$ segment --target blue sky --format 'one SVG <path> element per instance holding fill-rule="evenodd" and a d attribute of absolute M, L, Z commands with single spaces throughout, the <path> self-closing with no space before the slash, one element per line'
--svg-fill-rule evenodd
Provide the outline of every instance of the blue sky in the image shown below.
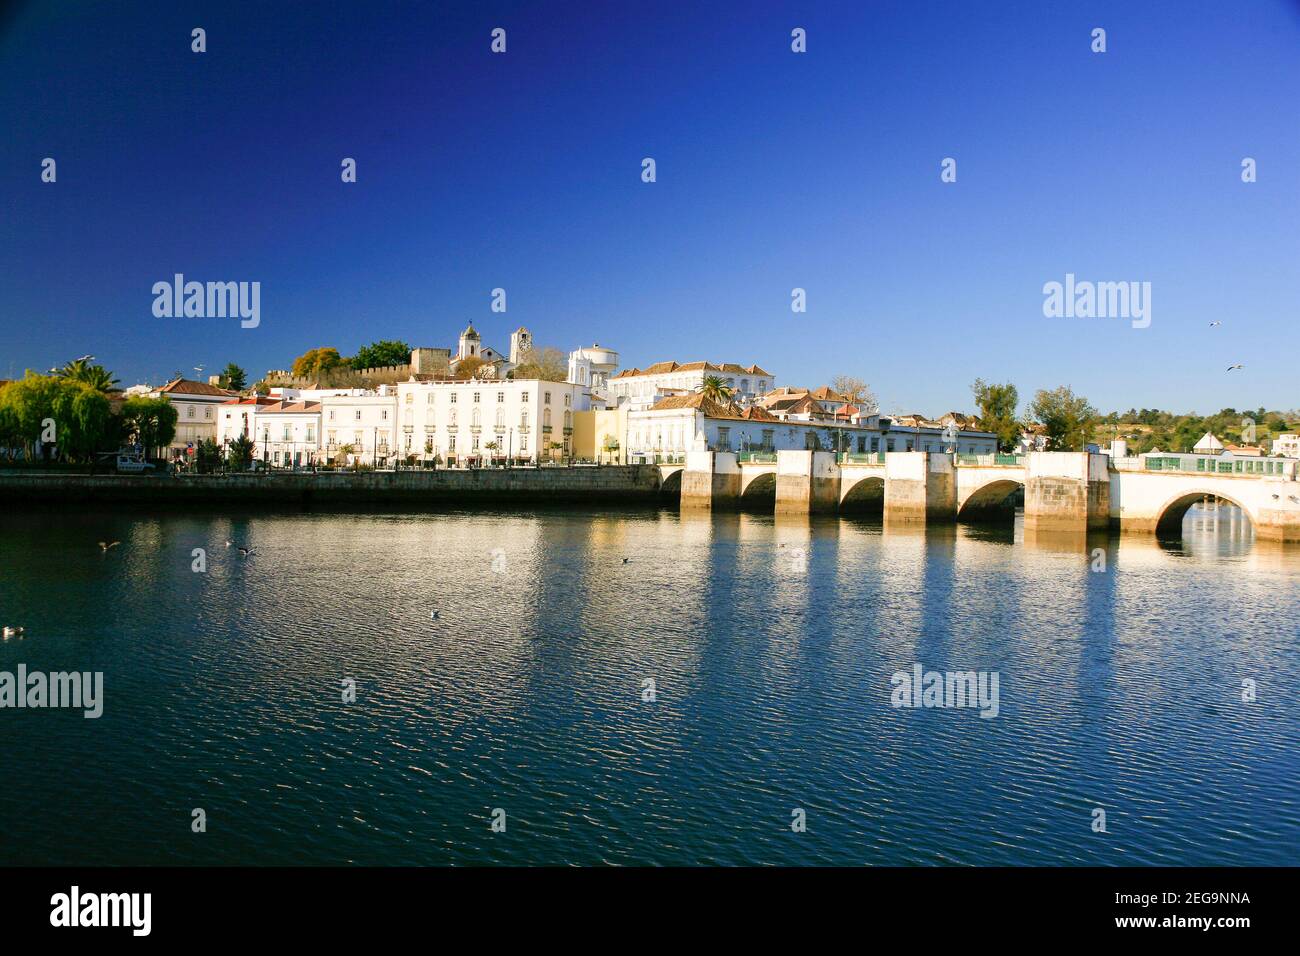
<path fill-rule="evenodd" d="M 1026 401 L 1035 389 L 1068 383 L 1103 409 L 1150 406 L 1184 410 L 1300 406 L 1295 345 L 1300 287 L 1300 5 L 1289 0 L 1068 3 L 877 2 L 840 4 L 135 3 L 19 3 L 0 26 L 0 377 L 92 352 L 129 384 L 235 360 L 255 377 L 320 344 L 347 352 L 381 337 L 446 348 L 470 319 L 500 349 L 518 324 L 563 350 L 596 341 L 619 349 L 626 366 L 668 359 L 759 362 L 785 383 L 816 385 L 841 372 L 867 379 L 887 411 L 968 409 L 973 378 L 1015 382 Z M 151 286 L 179 271 L 189 279 L 262 283 L 261 327 L 245 330 L 234 320 L 153 317 Z M 1152 322 L 1044 318 L 1042 286 L 1070 272 L 1082 279 L 1152 283 Z M 340 182 L 341 158 L 357 158 L 358 183 Z M 807 29 L 808 53 L 790 52 L 790 29 Z M 491 54 L 489 32 L 507 29 L 507 54 Z M 1258 183 L 1241 183 L 1242 157 L 1258 161 Z M 192 27 L 207 29 L 208 52 L 190 52 Z M 807 289 L 808 312 L 791 313 L 791 288 Z M 40 161 L 57 159 L 58 183 L 40 182 Z M 958 160 L 958 182 L 940 182 L 942 158 Z M 1107 29 L 1107 53 L 1090 52 L 1092 28 Z M 494 287 L 507 289 L 508 313 L 489 310 Z M 658 182 L 641 183 L 641 159 L 656 159 Z"/>

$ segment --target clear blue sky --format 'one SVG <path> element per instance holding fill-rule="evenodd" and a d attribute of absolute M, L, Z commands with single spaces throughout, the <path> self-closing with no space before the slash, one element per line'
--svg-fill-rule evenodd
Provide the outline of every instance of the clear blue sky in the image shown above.
<path fill-rule="evenodd" d="M 0 21 L 0 376 L 93 353 L 128 384 L 234 360 L 256 377 L 318 344 L 347 352 L 380 337 L 446 348 L 469 319 L 500 349 L 517 324 L 564 350 L 599 340 L 636 366 L 664 359 L 760 362 L 784 383 L 816 385 L 843 371 L 869 380 L 886 410 L 969 409 L 971 379 L 1013 380 L 1025 401 L 1036 388 L 1070 384 L 1102 409 L 1153 406 L 1182 410 L 1300 406 L 1296 337 L 1300 290 L 1300 7 L 1292 0 L 1128 2 L 565 3 L 168 3 L 20 3 Z M 154 318 L 150 286 L 179 272 L 193 279 L 262 282 L 262 326 L 243 331 L 234 320 Z M 1042 285 L 1070 272 L 1086 280 L 1152 282 L 1152 326 L 1138 330 L 1122 319 L 1044 319 Z M 792 27 L 808 29 L 808 54 L 790 52 Z M 489 31 L 508 30 L 508 53 L 490 54 Z M 207 29 L 208 53 L 189 52 L 192 27 Z M 340 182 L 341 158 L 357 158 L 358 183 Z M 940 183 L 940 161 L 958 159 L 958 183 Z M 58 183 L 40 183 L 40 161 L 57 158 Z M 790 312 L 790 289 L 807 289 L 808 313 Z M 490 312 L 490 291 L 507 288 L 509 312 Z M 1105 27 L 1109 52 L 1090 52 L 1090 30 Z M 1256 158 L 1259 182 L 1241 183 L 1240 161 Z M 640 161 L 655 157 L 659 182 L 641 183 Z"/>

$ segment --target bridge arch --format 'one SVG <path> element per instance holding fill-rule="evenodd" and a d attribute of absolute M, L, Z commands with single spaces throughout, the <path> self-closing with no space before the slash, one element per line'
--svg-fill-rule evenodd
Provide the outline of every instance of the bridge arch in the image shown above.
<path fill-rule="evenodd" d="M 683 469 L 677 469 L 663 477 L 659 490 L 661 497 L 669 499 L 679 500 L 681 495 Z"/>
<path fill-rule="evenodd" d="M 1023 491 L 1024 485 L 1022 481 L 1009 478 L 996 478 L 981 486 L 969 494 L 961 504 L 957 516 L 957 520 L 967 522 L 1013 520 L 1015 509 L 1013 499 L 1018 491 Z"/>
<path fill-rule="evenodd" d="M 883 513 L 885 484 L 883 476 L 869 475 L 858 480 L 842 492 L 840 503 L 841 510 L 871 513 Z"/>
<path fill-rule="evenodd" d="M 758 473 L 743 482 L 739 502 L 742 508 L 760 507 L 765 510 L 772 510 L 775 504 L 777 480 L 775 470 Z"/>
<path fill-rule="evenodd" d="M 1222 493 L 1201 488 L 1180 493 L 1169 499 L 1158 509 L 1155 530 L 1157 535 L 1173 536 L 1181 534 L 1183 519 L 1190 508 L 1204 499 L 1217 499 L 1237 507 L 1247 516 L 1253 530 L 1257 527 L 1257 517 L 1245 503 L 1235 498 Z"/>

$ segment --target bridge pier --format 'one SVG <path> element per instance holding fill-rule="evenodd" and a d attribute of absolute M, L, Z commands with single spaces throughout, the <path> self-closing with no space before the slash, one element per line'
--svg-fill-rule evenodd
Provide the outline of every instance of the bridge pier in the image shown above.
<path fill-rule="evenodd" d="M 956 473 L 952 455 L 932 452 L 890 452 L 885 454 L 884 517 L 887 522 L 936 524 L 955 521 L 957 506 Z"/>
<path fill-rule="evenodd" d="M 723 510 L 737 508 L 740 491 L 740 472 L 735 452 L 689 451 L 686 456 L 686 464 L 681 476 L 681 508 Z"/>
<path fill-rule="evenodd" d="M 1024 513 L 1026 529 L 1073 531 L 1101 530 L 1108 527 L 1110 520 L 1110 480 L 1107 455 L 1069 452 L 1035 452 L 1027 456 Z"/>
<path fill-rule="evenodd" d="M 838 508 L 840 493 L 840 470 L 835 452 L 819 451 L 779 451 L 777 455 L 775 511 L 779 514 L 817 513 L 834 512 Z"/>

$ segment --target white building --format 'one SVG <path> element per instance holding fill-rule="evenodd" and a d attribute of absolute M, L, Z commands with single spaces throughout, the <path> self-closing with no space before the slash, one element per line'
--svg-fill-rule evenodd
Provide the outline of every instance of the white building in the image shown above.
<path fill-rule="evenodd" d="M 492 458 L 534 461 L 571 455 L 574 412 L 587 410 L 587 390 L 579 384 L 528 379 L 407 381 L 396 386 L 399 421 L 398 448 L 400 457 L 413 456 L 421 460 L 437 458 L 449 465 L 477 464 Z"/>
<path fill-rule="evenodd" d="M 332 462 L 346 453 L 348 462 L 384 466 L 392 458 L 403 454 L 397 436 L 398 386 L 381 386 L 377 391 L 355 394 L 349 389 L 347 394 L 324 395 L 320 400 L 322 415 L 322 459 Z"/>
<path fill-rule="evenodd" d="M 246 398 L 233 398 L 219 405 L 216 410 L 217 420 L 216 442 L 225 449 L 236 439 L 242 436 L 255 440 L 259 435 L 256 424 L 256 416 L 259 409 L 277 403 L 274 398 L 257 396 Z"/>
<path fill-rule="evenodd" d="M 568 381 L 588 388 L 592 408 L 602 409 L 612 406 L 616 403 L 609 386 L 610 377 L 619 366 L 619 354 L 614 350 L 602 347 L 594 343 L 591 347 L 578 349 L 570 352 L 568 364 Z"/>
<path fill-rule="evenodd" d="M 1300 435 L 1292 432 L 1279 435 L 1273 439 L 1271 451 L 1274 456 L 1281 456 L 1293 458 L 1300 458 Z"/>
<path fill-rule="evenodd" d="M 273 467 L 303 467 L 318 460 L 321 421 L 321 404 L 317 402 L 274 402 L 268 405 L 255 407 L 255 449 L 254 456 Z"/>
<path fill-rule="evenodd" d="M 757 405 L 742 409 L 738 405 L 717 403 L 697 393 L 664 397 L 650 409 L 629 410 L 625 448 L 628 461 L 634 462 L 681 455 L 690 450 L 715 450 L 736 452 L 823 449 L 859 454 L 893 451 L 948 451 L 971 455 L 994 454 L 997 439 L 990 433 L 959 429 L 954 439 L 939 426 L 895 425 L 891 420 L 874 415 L 867 418 L 781 418 Z"/>
<path fill-rule="evenodd" d="M 717 376 L 733 391 L 733 400 L 742 406 L 755 402 L 774 385 L 772 374 L 756 365 L 743 366 L 733 363 L 715 364 L 701 361 L 683 364 L 669 361 L 654 364 L 643 370 L 634 368 L 623 371 L 608 380 L 608 390 L 613 401 L 620 404 L 627 403 L 632 410 L 649 409 L 663 398 L 690 394 L 700 389 L 706 377 Z"/>
<path fill-rule="evenodd" d="M 193 457 L 192 452 L 200 442 L 206 439 L 217 440 L 218 408 L 237 394 L 205 383 L 179 378 L 147 393 L 151 398 L 166 397 L 177 410 L 178 416 L 175 436 L 167 452 L 168 457 L 179 455 Z"/>

